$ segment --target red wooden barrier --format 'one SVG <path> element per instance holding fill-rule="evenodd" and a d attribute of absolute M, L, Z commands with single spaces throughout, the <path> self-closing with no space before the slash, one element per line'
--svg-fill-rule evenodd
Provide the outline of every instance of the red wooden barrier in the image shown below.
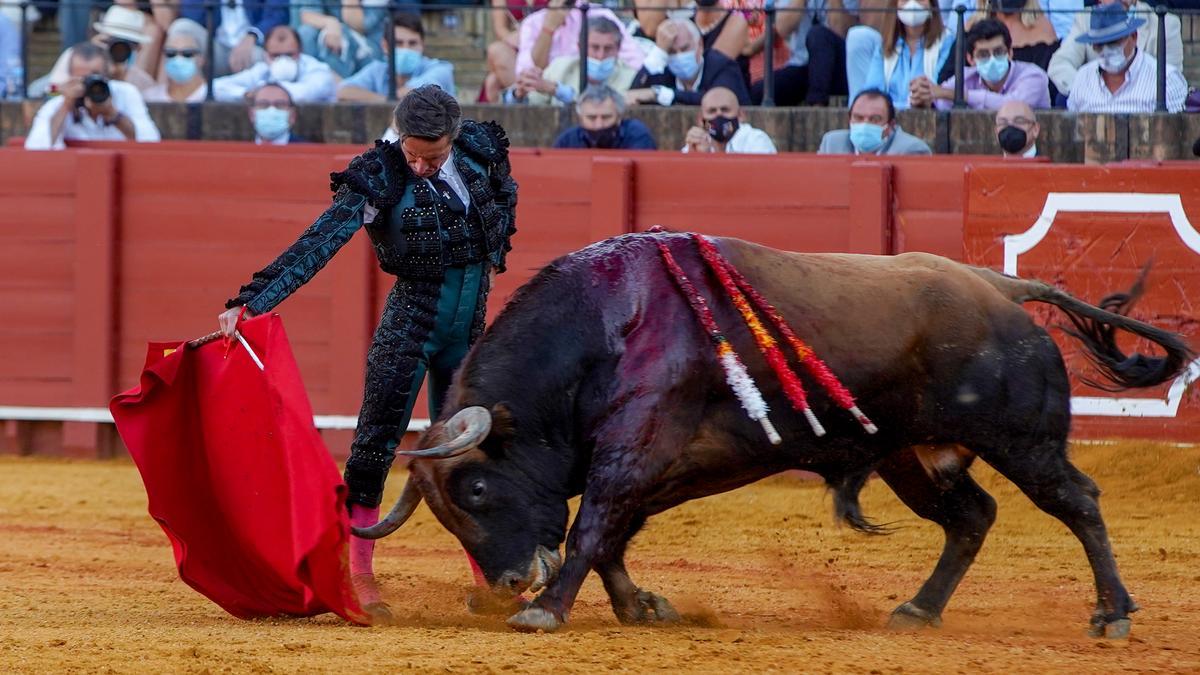
<path fill-rule="evenodd" d="M 1127 290 L 1146 261 L 1154 260 L 1146 292 L 1129 315 L 1184 335 L 1193 346 L 1200 346 L 1200 316 L 1194 302 L 1200 295 L 1200 234 L 1194 225 L 1200 217 L 1200 186 L 1193 168 L 1102 168 L 1068 166 L 970 167 L 965 245 L 967 262 L 1053 283 L 1093 304 L 1111 292 Z M 1073 340 L 1052 330 L 1064 352 L 1073 381 L 1074 432 L 1091 439 L 1124 436 L 1200 442 L 1200 396 L 1188 383 L 1200 378 L 1200 359 L 1191 364 L 1191 372 L 1159 388 L 1110 393 L 1084 385 L 1078 375 L 1094 372 Z M 1045 326 L 1066 323 L 1056 309 L 1040 305 L 1027 306 Z M 1120 339 L 1124 350 L 1154 351 L 1152 346 L 1141 340 Z"/>

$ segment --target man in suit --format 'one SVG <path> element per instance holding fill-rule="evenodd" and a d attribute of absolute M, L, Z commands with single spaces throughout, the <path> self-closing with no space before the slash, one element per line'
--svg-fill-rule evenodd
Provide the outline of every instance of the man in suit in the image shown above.
<path fill-rule="evenodd" d="M 214 58 L 213 62 L 214 74 L 219 77 L 244 70 L 264 58 L 263 45 L 266 37 L 275 26 L 288 24 L 290 16 L 290 0 L 265 0 L 253 2 L 242 0 L 231 0 L 223 3 L 213 11 L 214 30 L 213 39 Z M 191 19 L 203 26 L 207 25 L 207 4 L 201 0 L 182 0 L 179 6 L 179 16 Z"/>
<path fill-rule="evenodd" d="M 267 84 L 256 90 L 250 98 L 249 104 L 249 116 L 255 131 L 255 144 L 260 145 L 268 144 L 275 145 L 302 144 L 310 141 L 292 132 L 296 121 L 296 110 L 288 90 L 277 84 Z"/>
<path fill-rule="evenodd" d="M 848 130 L 836 130 L 825 133 L 817 154 L 847 154 L 902 155 L 931 155 L 931 150 L 925 142 L 903 131 L 895 119 L 894 105 L 887 93 L 877 89 L 867 89 L 858 93 L 851 104 Z"/>
<path fill-rule="evenodd" d="M 626 97 L 629 104 L 656 104 L 669 106 L 676 102 L 686 105 L 699 105 L 705 92 L 714 87 L 724 87 L 734 92 L 740 105 L 751 105 L 749 94 L 740 69 L 736 63 L 715 49 L 705 51 L 700 31 L 690 19 L 673 19 L 661 23 L 656 34 L 656 46 L 646 58 Z"/>

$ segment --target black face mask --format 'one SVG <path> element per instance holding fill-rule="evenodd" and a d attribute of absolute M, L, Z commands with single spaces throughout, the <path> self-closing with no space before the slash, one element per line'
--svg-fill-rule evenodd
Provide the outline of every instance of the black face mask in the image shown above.
<path fill-rule="evenodd" d="M 607 149 L 618 148 L 621 140 L 619 124 L 613 126 L 595 130 L 589 129 L 584 129 L 585 139 L 589 146 L 593 148 Z"/>
<path fill-rule="evenodd" d="M 737 131 L 739 127 L 739 119 L 720 116 L 713 119 L 708 122 L 708 133 L 713 140 L 718 143 L 728 143 Z"/>
<path fill-rule="evenodd" d="M 1028 140 L 1027 133 L 1022 129 L 1011 125 L 1003 128 L 998 134 L 998 140 L 999 144 L 1004 151 L 1009 154 L 1018 154 L 1025 148 Z"/>
<path fill-rule="evenodd" d="M 717 5 L 719 0 L 695 0 L 695 4 L 699 7 L 703 7 L 705 8 L 712 7 Z"/>

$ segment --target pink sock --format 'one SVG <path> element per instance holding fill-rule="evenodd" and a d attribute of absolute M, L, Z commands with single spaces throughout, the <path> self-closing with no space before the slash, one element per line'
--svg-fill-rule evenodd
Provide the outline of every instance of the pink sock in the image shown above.
<path fill-rule="evenodd" d="M 375 540 L 363 539 L 352 535 L 350 539 L 350 567 L 352 575 L 367 574 L 373 574 L 373 553 Z M 380 507 L 368 508 L 354 503 L 350 511 L 350 521 L 352 526 L 360 528 L 372 526 L 379 521 Z"/>

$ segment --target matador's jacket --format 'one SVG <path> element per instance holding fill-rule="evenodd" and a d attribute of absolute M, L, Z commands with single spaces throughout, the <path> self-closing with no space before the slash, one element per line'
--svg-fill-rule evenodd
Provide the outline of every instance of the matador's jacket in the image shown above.
<path fill-rule="evenodd" d="M 332 174 L 333 203 L 283 254 L 258 273 L 226 307 L 244 306 L 257 315 L 272 309 L 317 273 L 362 225 L 368 206 L 379 211 L 366 227 L 382 270 L 397 277 L 368 353 L 364 398 L 345 476 L 350 492 L 347 502 L 372 507 L 379 505 L 398 439 L 408 425 L 420 385 L 429 372 L 431 417 L 436 417 L 454 371 L 483 330 L 491 269 L 503 273 L 514 229 L 518 186 L 510 174 L 507 139 L 500 125 L 464 120 L 451 159 L 470 196 L 466 214 L 456 213 L 431 187 L 429 181 L 412 174 L 398 144 L 377 141 L 376 147 L 354 159 L 345 172 Z"/>

